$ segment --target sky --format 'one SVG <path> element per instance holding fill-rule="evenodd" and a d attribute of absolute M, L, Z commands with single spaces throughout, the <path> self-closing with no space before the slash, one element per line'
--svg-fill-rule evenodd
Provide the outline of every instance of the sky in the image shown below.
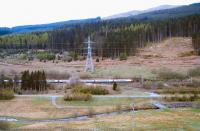
<path fill-rule="evenodd" d="M 199 3 L 200 0 L 0 0 L 0 27 L 10 27 L 22 25 L 27 25 L 40 24 L 56 22 L 70 20 L 75 19 L 94 18 L 99 16 L 102 17 L 108 16 L 133 10 L 143 10 L 161 5 L 166 5 L 164 4 L 173 5 L 187 5 L 193 3 Z"/>

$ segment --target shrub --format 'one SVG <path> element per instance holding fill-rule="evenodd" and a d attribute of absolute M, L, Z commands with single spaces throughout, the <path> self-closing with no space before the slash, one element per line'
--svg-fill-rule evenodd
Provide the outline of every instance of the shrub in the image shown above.
<path fill-rule="evenodd" d="M 56 56 L 54 53 L 50 52 L 38 52 L 36 55 L 36 56 L 40 61 L 45 60 L 53 60 L 57 57 Z"/>
<path fill-rule="evenodd" d="M 113 90 L 115 90 L 116 92 L 117 88 L 117 83 L 115 81 L 113 84 Z"/>
<path fill-rule="evenodd" d="M 27 60 L 28 59 L 28 55 L 24 53 L 22 53 L 21 55 L 20 53 L 19 59 L 23 60 Z"/>
<path fill-rule="evenodd" d="M 178 79 L 182 80 L 186 78 L 187 76 L 181 73 L 175 72 L 171 70 L 166 68 L 164 68 L 160 69 L 157 73 L 159 78 L 167 80 L 174 79 Z"/>
<path fill-rule="evenodd" d="M 0 100 L 10 100 L 14 98 L 14 91 L 10 89 L 1 89 L 0 92 Z"/>
<path fill-rule="evenodd" d="M 120 53 L 120 61 L 125 60 L 127 60 L 127 54 L 125 53 Z"/>
<path fill-rule="evenodd" d="M 68 61 L 66 62 L 71 62 L 73 60 L 71 56 L 65 56 L 65 58 L 64 56 L 62 60 L 65 62 Z"/>
<path fill-rule="evenodd" d="M 189 70 L 188 73 L 188 75 L 192 77 L 199 76 L 200 76 L 200 66 Z"/>
<path fill-rule="evenodd" d="M 10 128 L 10 126 L 8 122 L 0 121 L 0 130 L 9 130 Z"/>
<path fill-rule="evenodd" d="M 199 99 L 199 96 L 194 94 L 194 95 L 189 96 L 185 95 L 182 96 L 178 96 L 174 95 L 176 96 L 165 97 L 163 98 L 167 101 L 176 101 L 185 102 L 190 101 L 188 102 L 193 101 L 195 101 Z"/>
<path fill-rule="evenodd" d="M 69 56 L 71 55 L 67 52 L 65 52 L 64 51 L 62 60 L 65 62 L 68 61 L 66 62 L 71 62 L 73 60 L 72 56 Z"/>
<path fill-rule="evenodd" d="M 84 72 L 85 73 L 80 73 L 79 76 L 81 79 L 88 79 L 93 77 L 88 73 Z"/>
<path fill-rule="evenodd" d="M 199 55 L 200 57 L 200 47 L 197 51 L 197 55 Z"/>
<path fill-rule="evenodd" d="M 193 51 L 189 51 L 187 52 L 183 52 L 178 55 L 180 57 L 184 57 L 197 55 L 197 52 Z"/>
<path fill-rule="evenodd" d="M 6 55 L 2 54 L 4 53 L 0 53 L 0 58 L 3 58 L 1 59 L 5 58 Z"/>
<path fill-rule="evenodd" d="M 143 88 L 147 89 L 151 89 L 152 85 L 152 82 L 150 81 L 145 81 L 143 87 Z"/>
<path fill-rule="evenodd" d="M 92 99 L 92 98 L 91 94 L 87 93 L 87 94 L 75 92 L 76 93 L 73 93 L 69 94 L 69 93 L 64 95 L 64 100 L 67 101 L 88 101 Z"/>
<path fill-rule="evenodd" d="M 98 59 L 97 57 L 96 62 L 100 62 L 99 57 Z"/>
<path fill-rule="evenodd" d="M 176 87 L 174 88 L 166 88 L 159 90 L 155 91 L 158 93 L 165 94 L 200 94 L 200 89 L 199 88 L 195 88 L 181 87 Z"/>
<path fill-rule="evenodd" d="M 101 87 L 84 87 L 79 90 L 81 93 L 87 93 L 85 94 L 89 93 L 95 95 L 104 95 L 109 94 L 108 90 L 104 89 Z"/>
<path fill-rule="evenodd" d="M 93 86 L 87 86 L 80 83 L 75 83 L 77 84 L 71 84 L 72 92 L 77 93 L 91 94 L 94 95 L 104 95 L 109 94 L 109 91 L 105 89 L 104 88 L 99 86 L 100 87 L 96 86 L 97 87 Z"/>
<path fill-rule="evenodd" d="M 86 59 L 84 58 L 86 57 L 82 56 L 79 55 L 77 59 L 80 61 L 82 61 Z"/>
<path fill-rule="evenodd" d="M 78 60 L 78 54 L 75 52 L 71 52 L 70 51 L 69 56 L 73 58 L 74 61 Z"/>

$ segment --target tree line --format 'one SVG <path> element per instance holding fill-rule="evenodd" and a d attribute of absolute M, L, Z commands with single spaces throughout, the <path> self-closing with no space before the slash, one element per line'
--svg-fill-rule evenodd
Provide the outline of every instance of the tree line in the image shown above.
<path fill-rule="evenodd" d="M 91 35 L 92 39 L 95 43 L 92 44 L 93 50 L 93 54 L 100 57 L 111 57 L 113 58 L 118 57 L 122 54 L 133 55 L 136 53 L 136 49 L 142 47 L 146 46 L 150 42 L 157 42 L 161 41 L 166 38 L 171 37 L 191 37 L 192 35 L 200 30 L 200 15 L 193 15 L 189 16 L 175 18 L 171 18 L 163 20 L 145 20 L 125 19 L 101 21 L 90 22 L 88 23 L 67 25 L 56 29 L 51 31 L 29 33 L 12 35 L 4 36 L 0 37 L 0 49 L 7 50 L 35 50 L 42 49 L 46 50 L 59 52 L 68 51 L 72 51 L 79 55 L 85 55 L 86 51 L 86 45 L 83 41 L 87 41 L 87 36 Z"/>
<path fill-rule="evenodd" d="M 24 71 L 23 73 L 22 71 L 21 82 L 21 90 L 24 91 L 35 91 L 39 92 L 46 91 L 47 89 L 47 85 L 45 72 L 43 71 L 33 71 L 35 72 Z"/>
<path fill-rule="evenodd" d="M 3 89 L 10 89 L 17 93 L 23 93 L 23 91 L 29 91 L 42 92 L 47 91 L 47 86 L 46 75 L 44 71 L 35 71 L 31 72 L 27 71 L 23 71 L 21 77 L 21 82 L 20 79 L 16 74 L 13 79 L 7 77 L 3 74 L 0 75 L 0 90 Z"/>

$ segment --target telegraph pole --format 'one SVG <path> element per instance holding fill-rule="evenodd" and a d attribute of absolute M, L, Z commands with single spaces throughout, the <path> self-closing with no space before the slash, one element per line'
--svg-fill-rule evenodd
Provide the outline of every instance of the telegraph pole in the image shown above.
<path fill-rule="evenodd" d="M 94 71 L 94 67 L 92 59 L 92 54 L 91 43 L 92 43 L 90 39 L 90 36 L 88 36 L 88 41 L 86 43 L 88 44 L 87 51 L 87 57 L 86 61 L 85 72 L 93 72 Z"/>

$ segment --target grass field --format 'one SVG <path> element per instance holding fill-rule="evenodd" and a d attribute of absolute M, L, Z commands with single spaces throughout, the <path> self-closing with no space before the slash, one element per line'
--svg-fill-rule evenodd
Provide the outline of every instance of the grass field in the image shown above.
<path fill-rule="evenodd" d="M 142 73 L 143 77 L 148 78 L 155 78 L 155 76 L 156 75 L 152 74 L 151 70 L 145 67 L 141 66 L 136 66 L 120 65 L 114 65 L 116 66 L 112 66 L 103 68 L 98 68 L 92 73 L 91 74 L 92 77 L 103 78 L 128 78 L 141 77 L 141 75 Z"/>
<path fill-rule="evenodd" d="M 58 98 L 57 103 L 62 105 L 75 106 L 86 106 L 90 107 L 95 106 L 113 106 L 121 104 L 122 105 L 130 105 L 132 103 L 139 104 L 140 102 L 140 104 L 144 103 L 148 103 L 152 100 L 148 99 L 136 98 L 106 98 L 100 97 L 102 98 L 92 98 L 92 100 L 90 101 L 69 101 L 67 102 L 62 99 L 63 98 Z"/>
<path fill-rule="evenodd" d="M 145 99 L 139 98 L 141 99 L 123 98 L 111 98 L 95 97 L 90 101 L 75 101 L 67 102 L 62 99 L 64 98 L 57 98 L 57 102 L 55 102 L 59 105 L 70 106 L 68 109 L 68 107 L 61 109 L 57 109 L 51 102 L 51 98 L 41 97 L 16 97 L 16 98 L 12 100 L 0 101 L 0 116 L 6 116 L 22 118 L 27 119 L 36 119 L 34 120 L 41 119 L 45 119 L 60 118 L 87 114 L 89 112 L 90 108 L 94 108 L 94 113 L 109 112 L 113 111 L 118 106 L 128 106 L 128 108 L 131 103 L 139 104 L 143 104 L 148 103 L 152 101 L 151 99 Z"/>
<path fill-rule="evenodd" d="M 165 131 L 196 131 L 200 130 L 200 123 L 199 125 L 200 117 L 200 109 L 188 108 L 181 108 L 179 109 L 173 109 L 159 110 L 141 111 L 133 113 L 125 113 L 119 114 L 115 116 L 108 116 L 91 118 L 91 119 L 84 121 L 61 123 L 35 124 L 22 127 L 22 128 L 27 129 L 37 128 L 47 129 L 51 129 L 56 127 L 60 127 L 74 129 L 97 129 L 106 130 L 115 128 L 118 129 L 123 129 L 127 131 L 132 131 L 133 127 L 135 131 L 144 131 L 148 130 Z"/>

